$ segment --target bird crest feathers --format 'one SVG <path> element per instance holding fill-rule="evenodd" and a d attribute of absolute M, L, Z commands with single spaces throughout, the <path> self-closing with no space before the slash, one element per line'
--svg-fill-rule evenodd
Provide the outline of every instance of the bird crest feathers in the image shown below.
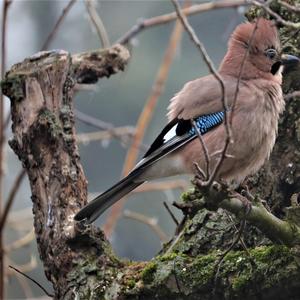
<path fill-rule="evenodd" d="M 229 49 L 237 44 L 241 44 L 242 46 L 246 48 L 250 47 L 250 52 L 254 52 L 263 51 L 269 48 L 273 48 L 280 52 L 280 43 L 277 29 L 273 21 L 262 18 L 260 18 L 252 22 L 246 22 L 241 24 L 236 28 L 231 37 L 229 41 Z M 252 36 L 255 29 L 255 33 L 252 39 Z"/>

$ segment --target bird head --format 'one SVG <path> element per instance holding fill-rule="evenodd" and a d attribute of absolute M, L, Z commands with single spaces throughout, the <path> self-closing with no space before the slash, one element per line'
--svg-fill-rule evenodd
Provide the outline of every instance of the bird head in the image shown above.
<path fill-rule="evenodd" d="M 249 22 L 241 24 L 234 30 L 228 44 L 228 50 L 224 58 L 220 67 L 220 72 L 233 76 L 238 77 L 241 69 L 241 65 L 244 64 L 243 70 L 241 74 L 241 79 L 246 79 L 263 78 L 281 82 L 281 66 L 287 63 L 292 64 L 297 61 L 298 64 L 299 59 L 293 56 L 287 56 L 283 59 L 281 55 L 281 49 L 278 32 L 275 25 L 272 21 L 260 18 L 252 23 Z"/>

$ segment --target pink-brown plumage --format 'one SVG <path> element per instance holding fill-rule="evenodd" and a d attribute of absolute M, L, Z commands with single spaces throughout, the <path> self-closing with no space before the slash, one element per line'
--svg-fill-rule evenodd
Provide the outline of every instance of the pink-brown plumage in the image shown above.
<path fill-rule="evenodd" d="M 280 70 L 275 74 L 271 74 L 272 61 L 264 54 L 265 50 L 272 47 L 280 52 L 280 45 L 276 28 L 271 21 L 260 19 L 251 45 L 248 44 L 256 24 L 248 23 L 239 25 L 234 32 L 229 42 L 229 48 L 221 64 L 219 72 L 224 81 L 228 106 L 231 107 L 233 101 L 241 65 L 248 47 L 250 47 L 248 56 L 246 58 L 239 85 L 239 91 L 234 112 L 232 126 L 233 142 L 229 147 L 228 154 L 234 157 L 226 158 L 221 167 L 218 177 L 229 182 L 241 183 L 245 177 L 258 171 L 270 154 L 275 142 L 277 132 L 279 115 L 284 109 L 284 102 L 281 89 L 281 74 Z M 184 89 L 171 100 L 168 114 L 169 120 L 175 117 L 186 119 L 195 118 L 197 115 L 220 111 L 222 108 L 220 83 L 211 75 L 210 75 L 185 84 Z M 204 171 L 205 169 L 205 159 L 202 148 L 198 140 L 194 140 L 172 155 L 179 155 L 183 162 L 182 166 L 186 172 L 192 173 L 194 169 L 193 162 L 197 162 Z M 216 153 L 223 149 L 226 135 L 225 126 L 221 125 L 202 136 L 210 154 Z M 219 155 L 215 155 L 210 159 L 211 172 L 219 158 Z"/>
<path fill-rule="evenodd" d="M 228 107 L 231 110 L 234 101 L 237 84 L 241 66 L 244 60 L 244 67 L 240 77 L 239 90 L 233 115 L 232 124 L 232 132 L 233 142 L 229 146 L 228 153 L 230 157 L 225 158 L 216 177 L 230 183 L 240 184 L 247 176 L 258 171 L 270 154 L 274 145 L 277 133 L 279 115 L 284 109 L 284 102 L 281 89 L 280 44 L 276 28 L 272 22 L 264 19 L 258 19 L 257 24 L 251 23 L 245 23 L 238 26 L 233 33 L 228 44 L 228 50 L 219 68 L 219 73 L 224 83 Z M 202 147 L 198 139 L 194 136 L 189 140 L 189 131 L 185 131 L 184 134 L 174 133 L 173 129 L 182 126 L 190 125 L 190 120 L 202 116 L 223 111 L 222 96 L 220 84 L 213 75 L 209 75 L 189 82 L 171 100 L 168 110 L 168 118 L 170 122 L 156 139 L 145 156 L 130 174 L 105 192 L 97 197 L 85 207 L 75 216 L 76 220 L 86 219 L 88 223 L 92 222 L 110 206 L 139 185 L 148 180 L 185 173 L 194 173 L 193 163 L 197 162 L 203 170 L 206 170 L 206 162 Z M 210 156 L 210 172 L 214 169 L 219 158 L 219 154 L 224 146 L 226 136 L 225 125 L 220 124 L 202 135 Z M 169 140 L 168 134 L 174 134 Z M 248 54 L 245 59 L 246 50 Z"/>

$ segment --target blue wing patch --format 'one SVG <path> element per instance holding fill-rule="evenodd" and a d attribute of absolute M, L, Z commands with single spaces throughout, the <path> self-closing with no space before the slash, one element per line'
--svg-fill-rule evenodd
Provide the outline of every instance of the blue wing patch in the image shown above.
<path fill-rule="evenodd" d="M 196 137 L 195 129 L 192 125 L 190 120 L 175 119 L 166 125 L 166 126 L 157 137 L 152 144 L 146 153 L 143 158 L 147 157 L 156 151 L 156 150 L 161 152 L 160 156 L 161 155 L 166 153 L 171 152 L 176 148 L 184 144 L 190 140 Z M 224 119 L 224 112 L 222 111 L 206 115 L 202 115 L 195 119 L 196 124 L 201 134 L 204 134 L 216 126 L 222 123 Z"/>
<path fill-rule="evenodd" d="M 195 123 L 201 134 L 203 134 L 209 131 L 210 129 L 223 122 L 224 116 L 224 112 L 223 111 L 219 112 L 201 116 L 195 119 Z M 193 126 L 189 131 L 189 135 L 191 136 L 195 134 L 195 129 Z"/>

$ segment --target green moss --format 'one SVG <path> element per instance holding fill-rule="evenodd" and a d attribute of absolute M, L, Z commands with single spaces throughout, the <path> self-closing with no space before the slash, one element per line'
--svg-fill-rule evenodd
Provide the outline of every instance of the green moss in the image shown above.
<path fill-rule="evenodd" d="M 267 287 L 271 287 L 282 279 L 287 275 L 288 271 L 280 273 L 281 278 L 278 278 L 278 268 L 284 269 L 285 265 L 290 263 L 294 259 L 289 251 L 288 247 L 275 245 L 273 246 L 266 246 L 250 250 L 251 258 L 244 251 L 237 251 L 228 253 L 220 267 L 219 279 L 224 286 L 229 286 L 237 294 L 241 293 L 247 288 L 253 289 L 253 287 L 260 282 Z M 215 251 L 210 254 L 203 256 L 196 257 L 191 263 L 183 263 L 186 267 L 187 272 L 182 272 L 182 269 L 177 271 L 182 276 L 185 283 L 187 285 L 192 289 L 196 287 L 197 285 L 203 288 L 207 288 L 213 284 L 215 278 L 217 262 L 219 261 L 220 252 Z"/>
<path fill-rule="evenodd" d="M 188 268 L 191 276 L 190 275 L 190 280 L 195 283 L 205 286 L 208 284 L 210 284 L 212 279 L 214 275 L 214 262 L 216 261 L 216 257 L 213 253 L 212 255 L 207 255 L 198 257 L 193 263 L 192 268 Z"/>
<path fill-rule="evenodd" d="M 133 289 L 135 287 L 136 283 L 137 282 L 133 279 L 129 279 L 127 282 L 127 286 L 129 289 Z"/>
<path fill-rule="evenodd" d="M 0 86 L 1 84 L 1 89 L 4 95 L 8 96 L 12 101 L 18 101 L 16 102 L 23 100 L 25 97 L 25 91 L 24 76 L 22 75 L 15 75 L 13 76 L 7 77 L 3 80 L 1 81 Z"/>
<path fill-rule="evenodd" d="M 146 283 L 151 283 L 153 281 L 155 272 L 157 271 L 157 263 L 155 262 L 149 262 L 146 266 L 142 271 L 141 275 L 141 279 Z"/>
<path fill-rule="evenodd" d="M 234 271 L 234 275 L 231 279 L 231 287 L 236 295 L 241 295 L 247 290 L 255 290 L 255 286 L 259 284 L 264 286 L 266 288 L 271 288 L 280 282 L 284 282 L 285 278 L 288 278 L 288 273 L 293 270 L 286 268 L 294 259 L 286 246 L 275 245 L 271 246 L 267 246 L 251 249 L 251 255 L 252 261 L 242 252 L 228 255 L 224 262 L 220 276 L 224 277 Z M 277 272 L 280 268 L 281 272 Z"/>
<path fill-rule="evenodd" d="M 219 266 L 219 271 L 217 289 L 224 294 L 224 299 L 241 299 L 243 295 L 247 294 L 248 299 L 257 299 L 257 286 L 260 291 L 270 291 L 275 287 L 280 286 L 284 287 L 288 278 L 297 281 L 299 276 L 299 268 L 288 247 L 277 245 L 249 249 L 250 256 L 244 251 L 232 251 L 227 254 L 222 263 L 218 265 L 220 257 L 221 251 L 213 251 L 206 255 L 199 255 L 193 258 L 181 253 L 173 252 L 157 257 L 141 269 L 132 265 L 133 273 L 123 282 L 126 287 L 125 293 L 131 297 L 130 299 L 140 291 L 141 286 L 144 294 L 153 295 L 153 288 L 159 290 L 158 299 L 178 299 L 178 284 L 180 287 L 181 293 L 185 295 L 186 299 L 200 299 L 195 297 L 188 298 L 196 293 L 199 297 L 202 295 L 209 295 L 215 285 L 216 271 Z M 143 285 L 140 284 L 142 280 Z"/>
<path fill-rule="evenodd" d="M 232 282 L 232 289 L 235 291 L 239 291 L 246 287 L 249 282 L 250 278 L 251 280 L 251 275 L 247 274 L 239 274 L 239 276 L 235 277 Z"/>
<path fill-rule="evenodd" d="M 182 194 L 181 197 L 182 201 L 185 202 L 191 202 L 195 200 L 198 200 L 202 198 L 202 194 L 201 193 L 198 189 L 192 188 Z"/>
<path fill-rule="evenodd" d="M 79 289 L 80 293 L 78 295 L 80 299 L 104 299 L 105 292 L 111 285 L 111 284 L 115 279 L 117 275 L 115 267 L 111 262 L 107 260 L 106 256 L 96 256 L 92 255 L 88 257 L 87 255 L 88 259 L 79 259 L 72 269 L 72 271 L 68 273 L 66 280 L 68 281 L 68 286 L 72 288 L 75 285 L 82 288 Z"/>
<path fill-rule="evenodd" d="M 174 252 L 170 252 L 172 253 L 165 254 L 161 256 L 156 257 L 156 259 L 157 259 L 162 262 L 173 260 L 178 256 L 178 253 Z"/>
<path fill-rule="evenodd" d="M 43 132 L 40 133 L 44 134 L 44 131 L 47 131 L 48 136 L 55 141 L 61 133 L 62 135 L 62 129 L 54 113 L 47 109 L 42 109 L 39 114 L 38 121 L 39 127 L 37 128 Z"/>
<path fill-rule="evenodd" d="M 261 9 L 259 7 L 255 6 L 251 6 L 247 11 L 245 14 L 246 18 L 250 21 L 253 21 L 260 13 Z"/>
<path fill-rule="evenodd" d="M 290 255 L 290 251 L 288 247 L 281 245 L 273 245 L 271 246 L 258 247 L 256 248 L 251 250 L 251 253 L 255 260 L 266 263 L 272 261 L 272 259 L 280 258 L 284 257 L 288 258 L 292 255 Z"/>
<path fill-rule="evenodd" d="M 168 253 L 161 256 L 157 256 L 156 259 L 157 260 L 159 260 L 161 262 L 171 261 L 174 260 L 179 257 L 186 259 L 189 259 L 189 256 L 185 254 L 180 252 L 174 251 L 175 252 Z"/>
<path fill-rule="evenodd" d="M 181 198 L 183 202 L 190 202 L 191 200 L 191 194 L 192 190 L 189 190 L 181 194 Z"/>

